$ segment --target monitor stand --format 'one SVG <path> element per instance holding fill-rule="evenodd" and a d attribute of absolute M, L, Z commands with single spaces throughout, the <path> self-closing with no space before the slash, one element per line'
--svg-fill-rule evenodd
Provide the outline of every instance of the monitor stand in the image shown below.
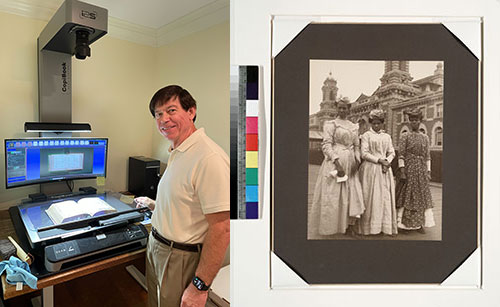
<path fill-rule="evenodd" d="M 40 193 L 42 193 L 50 197 L 51 195 L 55 195 L 67 193 L 71 193 L 65 181 L 60 181 L 62 182 L 56 182 L 46 183 L 40 184 Z"/>

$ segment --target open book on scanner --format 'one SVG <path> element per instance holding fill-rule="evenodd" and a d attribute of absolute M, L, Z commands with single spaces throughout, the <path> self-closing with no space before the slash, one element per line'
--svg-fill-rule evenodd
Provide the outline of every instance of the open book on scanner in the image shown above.
<path fill-rule="evenodd" d="M 53 222 L 57 224 L 65 223 L 90 217 L 93 217 L 118 211 L 116 209 L 100 198 L 96 197 L 89 197 L 87 198 L 83 198 L 77 201 L 71 200 L 54 203 L 46 210 L 46 212 Z"/>

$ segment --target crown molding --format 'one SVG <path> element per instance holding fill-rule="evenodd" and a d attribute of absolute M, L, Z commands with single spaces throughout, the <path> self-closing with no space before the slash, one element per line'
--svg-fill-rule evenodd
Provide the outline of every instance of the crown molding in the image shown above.
<path fill-rule="evenodd" d="M 112 17 L 108 17 L 108 35 L 115 38 L 132 42 L 139 44 L 157 47 L 157 30 L 153 28 L 143 26 L 134 24 L 117 18 Z"/>
<path fill-rule="evenodd" d="M 31 18 L 39 19 L 47 21 L 49 20 L 60 6 L 62 4 L 63 0 L 0 0 L 0 11 L 13 14 Z"/>
<path fill-rule="evenodd" d="M 158 29 L 157 33 L 158 43 L 158 47 L 163 46 L 189 35 L 206 29 L 213 26 L 229 20 L 230 10 L 229 0 L 217 0 L 174 21 Z"/>
<path fill-rule="evenodd" d="M 108 35 L 115 38 L 153 47 L 161 47 L 191 34 L 204 30 L 210 27 L 223 22 L 229 19 L 229 0 L 217 0 L 178 19 L 171 23 L 157 29 L 135 24 L 110 16 L 108 19 Z M 63 2 L 63 0 L 0 0 L 0 11 L 25 17 L 48 21 L 54 14 Z"/>

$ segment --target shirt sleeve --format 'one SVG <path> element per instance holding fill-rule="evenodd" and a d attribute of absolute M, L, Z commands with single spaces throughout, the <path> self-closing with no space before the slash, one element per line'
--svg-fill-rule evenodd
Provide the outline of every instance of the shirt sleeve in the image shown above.
<path fill-rule="evenodd" d="M 352 132 L 354 136 L 353 144 L 355 148 L 360 146 L 359 128 L 359 124 L 354 124 L 354 129 L 353 127 Z"/>
<path fill-rule="evenodd" d="M 395 157 L 395 152 L 392 141 L 391 137 L 387 133 L 387 139 L 389 143 L 388 145 L 388 149 L 386 154 L 387 154 L 386 158 L 389 163 L 391 163 Z"/>
<path fill-rule="evenodd" d="M 355 124 L 354 128 L 352 131 L 352 132 L 354 136 L 353 144 L 354 148 L 354 153 L 357 160 L 357 161 L 361 161 L 360 144 L 359 128 L 359 124 Z"/>
<path fill-rule="evenodd" d="M 370 138 L 368 133 L 364 133 L 361 137 L 361 158 L 363 158 L 363 159 L 373 163 L 378 163 L 378 158 L 370 153 L 369 148 L 369 144 Z"/>
<path fill-rule="evenodd" d="M 335 142 L 334 137 L 335 129 L 335 125 L 333 121 L 325 121 L 323 129 L 323 133 L 322 150 L 325 156 L 333 161 L 334 161 L 339 158 L 338 153 L 333 149 Z"/>
<path fill-rule="evenodd" d="M 430 141 L 428 136 L 426 135 L 425 134 L 426 146 L 426 160 L 429 161 L 431 160 L 430 151 Z"/>
<path fill-rule="evenodd" d="M 426 140 L 426 160 L 427 170 L 430 171 L 431 171 L 431 164 L 430 147 L 430 140 L 428 136 L 426 135 L 425 134 Z"/>
<path fill-rule="evenodd" d="M 400 167 L 404 167 L 405 165 L 405 160 L 406 152 L 408 137 L 408 133 L 409 132 L 405 133 L 401 136 L 399 144 L 399 151 L 398 166 Z"/>
<path fill-rule="evenodd" d="M 203 214 L 208 214 L 230 210 L 230 178 L 229 159 L 224 159 L 219 153 L 212 153 L 200 162 L 194 180 L 194 188 L 200 202 Z"/>

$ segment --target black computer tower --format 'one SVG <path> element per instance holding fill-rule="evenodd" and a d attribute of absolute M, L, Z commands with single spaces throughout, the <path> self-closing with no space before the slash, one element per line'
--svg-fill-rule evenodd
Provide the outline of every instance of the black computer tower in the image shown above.
<path fill-rule="evenodd" d="M 156 199 L 157 187 L 159 182 L 160 162 L 161 161 L 141 156 L 128 157 L 129 159 L 128 191 L 135 195 L 137 197 L 142 196 L 146 196 L 152 199 Z"/>

